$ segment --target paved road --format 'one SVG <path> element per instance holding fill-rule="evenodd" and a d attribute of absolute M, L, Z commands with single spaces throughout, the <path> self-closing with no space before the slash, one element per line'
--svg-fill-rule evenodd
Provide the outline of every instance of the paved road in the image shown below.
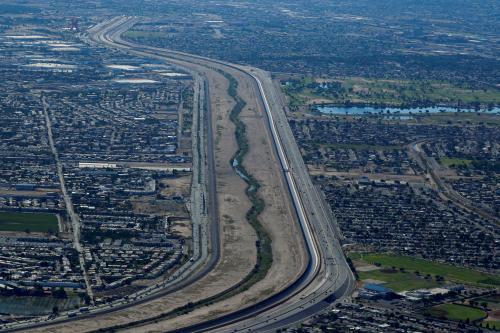
<path fill-rule="evenodd" d="M 216 193 L 215 164 L 213 134 L 212 125 L 210 121 L 211 113 L 209 98 L 206 87 L 205 79 L 192 71 L 195 82 L 193 119 L 193 123 L 196 129 L 193 133 L 193 180 L 197 180 L 194 184 L 191 195 L 192 201 L 191 213 L 193 214 L 193 233 L 197 232 L 197 241 L 192 258 L 165 281 L 130 295 L 127 298 L 89 308 L 89 312 L 79 313 L 74 317 L 69 317 L 67 312 L 56 318 L 41 317 L 5 326 L 0 326 L 0 332 L 10 332 L 23 331 L 29 328 L 38 328 L 71 321 L 89 318 L 89 320 L 97 314 L 106 314 L 148 302 L 182 289 L 207 275 L 219 261 L 220 255 L 218 208 Z M 71 206 L 67 205 L 71 202 L 70 196 L 63 194 L 67 207 L 71 207 L 72 227 L 75 233 L 75 247 L 82 253 L 82 247 L 79 241 L 79 221 Z M 115 20 L 111 20 L 98 25 L 91 37 L 94 41 L 98 41 L 106 30 Z M 48 108 L 46 104 L 46 117 L 50 143 L 57 161 L 59 161 L 57 151 L 53 142 L 50 120 L 47 112 Z M 62 176 L 62 167 L 58 167 L 58 173 Z M 64 177 L 62 179 L 63 192 L 65 192 Z"/>
<path fill-rule="evenodd" d="M 43 109 L 49 142 L 50 147 L 56 164 L 56 168 L 60 184 L 62 194 L 65 204 L 68 216 L 70 220 L 73 237 L 73 244 L 78 254 L 79 262 L 85 282 L 87 293 L 90 299 L 90 302 L 93 306 L 94 302 L 93 293 L 86 269 L 84 254 L 80 239 L 80 228 L 81 230 L 80 221 L 78 215 L 74 212 L 74 208 L 72 202 L 71 197 L 68 193 L 66 187 L 62 164 L 60 160 L 58 151 L 53 138 L 52 125 L 49 113 L 49 106 L 44 96 L 42 98 Z"/>
<path fill-rule="evenodd" d="M 309 283 L 313 288 L 301 293 L 292 301 L 281 305 L 275 310 L 227 328 L 224 332 L 233 330 L 242 331 L 272 331 L 301 321 L 330 306 L 331 302 L 350 294 L 354 285 L 354 278 L 346 261 L 339 242 L 341 235 L 332 214 L 318 189 L 313 185 L 307 169 L 287 120 L 285 112 L 286 103 L 280 88 L 272 80 L 270 74 L 261 70 L 251 68 L 247 70 L 256 78 L 262 87 L 262 94 L 267 103 L 274 120 L 274 125 L 278 132 L 280 141 L 285 148 L 290 170 L 299 192 L 308 221 L 312 227 L 315 238 L 321 254 L 322 271 Z"/>
<path fill-rule="evenodd" d="M 284 109 L 286 104 L 280 89 L 275 84 L 268 73 L 257 69 L 232 64 L 183 53 L 129 43 L 120 38 L 121 34 L 135 24 L 139 20 L 129 17 L 119 17 L 95 26 L 92 31 L 93 39 L 102 43 L 109 47 L 119 49 L 131 54 L 151 57 L 167 61 L 184 62 L 189 68 L 189 63 L 229 71 L 237 70 L 244 74 L 246 80 L 260 91 L 260 99 L 267 116 L 267 124 L 273 138 L 277 155 L 280 160 L 283 171 L 306 243 L 309 255 L 309 264 L 303 275 L 293 284 L 281 292 L 255 305 L 203 323 L 184 328 L 182 332 L 203 332 L 213 330 L 218 332 L 233 331 L 269 331 L 301 321 L 330 306 L 332 302 L 339 300 L 350 294 L 354 286 L 354 277 L 346 262 L 339 240 L 341 236 L 323 197 L 313 185 L 287 121 Z M 148 296 L 148 300 L 165 293 L 160 292 Z M 125 303 L 123 307 L 132 307 L 135 303 Z M 193 274 L 190 279 L 199 278 Z M 109 312 L 110 309 L 99 310 Z"/>
<path fill-rule="evenodd" d="M 276 150 L 282 164 L 283 169 L 304 234 L 311 259 L 310 264 L 304 275 L 288 289 L 254 306 L 220 318 L 185 329 L 182 331 L 206 331 L 212 329 L 219 331 L 229 324 L 228 331 L 259 331 L 272 330 L 301 320 L 329 306 L 332 301 L 350 294 L 354 285 L 354 277 L 347 264 L 338 239 L 340 235 L 337 225 L 318 190 L 313 185 L 284 113 L 285 101 L 280 89 L 275 84 L 268 73 L 257 69 L 240 66 L 179 52 L 139 45 L 124 41 L 120 37 L 123 32 L 127 30 L 137 21 L 133 18 L 122 18 L 116 24 L 122 27 L 107 35 L 106 42 L 124 50 L 131 50 L 162 56 L 212 68 L 214 67 L 229 70 L 238 70 L 246 74 L 261 93 L 262 102 L 268 117 L 268 125 L 272 133 Z"/>
<path fill-rule="evenodd" d="M 493 223 L 493 224 L 500 225 L 500 220 L 494 214 L 494 213 L 486 209 L 478 207 L 468 199 L 462 196 L 441 178 L 440 173 L 442 167 L 436 160 L 436 159 L 427 155 L 422 147 L 422 145 L 433 140 L 424 140 L 411 144 L 409 147 L 414 154 L 421 166 L 428 172 L 428 176 L 439 192 L 446 198 L 454 203 L 461 208 L 476 214 Z M 485 227 L 480 226 L 482 230 Z"/>

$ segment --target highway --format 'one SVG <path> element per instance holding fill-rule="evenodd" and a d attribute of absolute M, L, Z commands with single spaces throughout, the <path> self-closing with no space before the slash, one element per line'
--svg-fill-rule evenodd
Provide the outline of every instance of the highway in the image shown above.
<path fill-rule="evenodd" d="M 214 60 L 184 53 L 135 44 L 122 40 L 120 36 L 137 22 L 138 18 L 128 17 L 117 17 L 94 27 L 90 32 L 91 39 L 113 49 L 118 49 L 130 54 L 154 58 L 168 62 L 182 63 L 188 68 L 190 63 L 210 69 L 216 68 L 225 71 L 239 71 L 255 86 L 260 94 L 260 102 L 267 118 L 267 125 L 272 137 L 276 154 L 279 159 L 303 235 L 309 256 L 309 262 L 306 270 L 295 282 L 280 292 L 256 304 L 218 318 L 183 328 L 181 332 L 204 332 L 208 331 L 227 332 L 273 331 L 301 321 L 328 308 L 333 302 L 341 300 L 350 295 L 354 287 L 354 277 L 346 261 L 340 244 L 341 234 L 324 198 L 313 184 L 287 121 L 285 111 L 286 104 L 280 88 L 272 80 L 269 73 L 257 69 Z M 111 312 L 118 308 L 131 307 L 140 302 L 144 302 L 169 293 L 171 289 L 162 286 L 137 300 L 123 303 L 118 307 L 111 308 L 108 306 L 92 309 L 91 315 Z M 175 276 L 175 291 L 204 276 L 196 273 L 181 281 L 181 276 Z M 209 273 L 210 264 L 195 272 Z M 210 186 L 212 191 L 215 186 L 212 179 Z M 208 137 L 213 136 L 208 126 Z"/>
<path fill-rule="evenodd" d="M 290 128 L 284 111 L 286 103 L 280 89 L 274 83 L 268 73 L 257 69 L 228 63 L 179 52 L 135 44 L 121 39 L 121 35 L 136 23 L 138 19 L 125 17 L 116 19 L 102 36 L 101 41 L 109 46 L 129 52 L 133 50 L 139 54 L 163 57 L 167 61 L 171 59 L 224 70 L 237 70 L 245 74 L 257 85 L 263 107 L 266 112 L 268 124 L 283 171 L 304 236 L 310 257 L 309 265 L 304 274 L 293 284 L 283 291 L 253 306 L 213 320 L 186 328 L 181 331 L 198 332 L 212 330 L 221 331 L 227 327 L 227 331 L 259 331 L 274 330 L 302 320 L 326 308 L 334 301 L 350 294 L 354 286 L 354 277 L 346 261 L 339 241 L 340 233 L 324 199 L 312 183 L 296 142 Z"/>
<path fill-rule="evenodd" d="M 47 316 L 39 317 L 2 326 L 0 324 L 0 332 L 14 332 L 23 331 L 29 328 L 39 328 L 86 318 L 91 318 L 98 314 L 106 314 L 148 302 L 182 289 L 203 277 L 213 270 L 220 258 L 220 247 L 218 213 L 215 178 L 215 165 L 212 123 L 209 121 L 211 113 L 208 93 L 206 87 L 205 80 L 194 72 L 189 71 L 193 76 L 195 83 L 193 102 L 193 128 L 197 129 L 193 133 L 193 183 L 191 195 L 191 211 L 193 223 L 193 241 L 195 237 L 199 241 L 194 243 L 193 255 L 190 260 L 181 266 L 176 272 L 163 282 L 129 295 L 126 299 L 121 299 L 108 303 L 90 307 L 88 312 L 80 312 L 70 311 L 62 313 L 57 317 Z M 70 195 L 64 195 L 66 205 L 71 208 L 70 213 L 75 242 L 75 246 L 80 253 L 83 249 L 79 240 L 79 234 L 80 230 L 78 217 L 72 208 Z M 44 109 L 49 139 L 55 157 L 58 164 L 58 172 L 62 186 L 65 192 L 64 180 L 57 153 L 52 137 L 51 123 L 47 113 L 48 105 L 44 102 Z M 98 26 L 102 28 L 107 26 L 108 22 Z M 86 283 L 89 280 L 85 274 Z M 88 282 L 86 288 L 90 288 Z"/>

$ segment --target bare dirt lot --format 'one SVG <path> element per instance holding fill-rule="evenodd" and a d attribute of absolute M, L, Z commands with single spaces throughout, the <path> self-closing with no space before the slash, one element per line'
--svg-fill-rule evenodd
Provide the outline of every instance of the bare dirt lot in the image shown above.
<path fill-rule="evenodd" d="M 171 227 L 171 233 L 177 235 L 178 235 L 184 238 L 190 238 L 192 235 L 192 225 L 190 219 L 185 219 L 187 220 L 183 220 L 173 221 Z"/>
<path fill-rule="evenodd" d="M 166 178 L 161 180 L 160 185 L 161 183 L 164 187 L 161 192 L 161 194 L 167 197 L 176 196 L 188 197 L 190 192 L 191 180 L 191 176 L 186 175 L 178 178 Z"/>
<path fill-rule="evenodd" d="M 138 198 L 132 201 L 133 209 L 136 214 L 149 214 L 153 215 L 162 216 L 173 215 L 181 217 L 183 216 L 188 217 L 188 213 L 185 204 L 177 202 L 173 200 L 157 200 L 153 198 L 143 197 L 145 198 Z"/>

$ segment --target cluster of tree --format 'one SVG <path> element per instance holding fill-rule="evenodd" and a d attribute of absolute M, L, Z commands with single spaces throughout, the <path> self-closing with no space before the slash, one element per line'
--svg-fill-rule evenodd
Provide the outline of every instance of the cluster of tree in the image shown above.
<path fill-rule="evenodd" d="M 55 298 L 62 299 L 67 298 L 67 293 L 64 288 L 60 287 L 61 288 L 50 288 L 50 291 L 48 291 L 39 284 L 36 284 L 32 287 L 27 287 L 7 289 L 0 289 L 0 295 L 5 296 L 33 296 L 42 297 L 50 295 Z"/>

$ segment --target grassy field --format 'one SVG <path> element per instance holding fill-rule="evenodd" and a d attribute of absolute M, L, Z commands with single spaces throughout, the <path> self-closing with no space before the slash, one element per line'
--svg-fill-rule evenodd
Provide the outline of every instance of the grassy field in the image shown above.
<path fill-rule="evenodd" d="M 376 79 L 353 77 L 348 78 L 318 79 L 306 77 L 292 85 L 284 88 L 293 102 L 299 104 L 307 104 L 314 103 L 319 100 L 334 104 L 344 104 L 348 102 L 364 104 L 383 104 L 389 106 L 397 106 L 422 103 L 456 105 L 459 100 L 462 104 L 485 103 L 500 104 L 500 92 L 496 89 L 473 89 L 457 86 L 446 82 L 428 81 L 419 81 Z M 314 84 L 316 83 L 332 83 L 338 87 L 332 90 L 318 89 Z"/>
<path fill-rule="evenodd" d="M 447 280 L 460 283 L 490 286 L 491 287 L 496 287 L 500 286 L 500 276 L 487 274 L 469 269 L 429 261 L 405 256 L 386 254 L 370 253 L 362 256 L 362 260 L 368 263 L 374 264 L 377 263 L 387 267 L 405 268 L 405 270 L 410 272 L 419 271 L 422 275 L 429 274 L 433 276 L 439 275 L 443 277 Z"/>
<path fill-rule="evenodd" d="M 500 310 L 500 295 L 495 295 L 489 296 L 476 298 L 473 300 L 477 302 L 480 304 L 484 302 L 487 303 L 487 307 L 488 309 L 493 311 Z"/>
<path fill-rule="evenodd" d="M 496 114 L 479 113 L 463 112 L 458 113 L 437 113 L 426 115 L 419 116 L 417 119 L 417 122 L 423 124 L 433 124 L 437 125 L 458 124 L 483 124 L 493 126 L 500 126 L 500 115 Z"/>
<path fill-rule="evenodd" d="M 397 292 L 403 291 L 436 287 L 440 285 L 433 279 L 429 279 L 427 280 L 422 277 L 418 276 L 412 272 L 403 272 L 397 271 L 390 272 L 390 270 L 371 270 L 373 271 L 361 272 L 357 272 L 361 280 L 372 279 L 386 282 L 383 285 Z"/>
<path fill-rule="evenodd" d="M 481 326 L 486 328 L 487 327 L 491 329 L 500 330 L 500 321 L 492 320 L 486 320 L 481 323 Z"/>
<path fill-rule="evenodd" d="M 431 308 L 427 312 L 434 317 L 457 321 L 464 321 L 468 319 L 470 321 L 474 321 L 482 319 L 486 317 L 486 312 L 480 309 L 468 306 L 455 304 L 442 304 Z"/>
<path fill-rule="evenodd" d="M 58 231 L 58 223 L 56 215 L 52 214 L 44 213 L 28 213 L 6 212 L 0 212 L 0 231 L 24 231 L 28 230 L 31 232 L 46 232 L 50 231 L 54 232 Z"/>
<path fill-rule="evenodd" d="M 457 166 L 461 165 L 468 166 L 470 165 L 472 161 L 470 160 L 465 159 L 449 158 L 441 158 L 440 161 L 441 164 L 445 166 Z"/>
<path fill-rule="evenodd" d="M 0 296 L 0 313 L 9 313 L 17 315 L 39 315 L 50 314 L 54 306 L 58 307 L 60 311 L 68 310 L 82 305 L 82 303 L 80 298 L 76 296 L 71 296 L 65 299 L 58 299 L 50 297 L 8 296 Z"/>

